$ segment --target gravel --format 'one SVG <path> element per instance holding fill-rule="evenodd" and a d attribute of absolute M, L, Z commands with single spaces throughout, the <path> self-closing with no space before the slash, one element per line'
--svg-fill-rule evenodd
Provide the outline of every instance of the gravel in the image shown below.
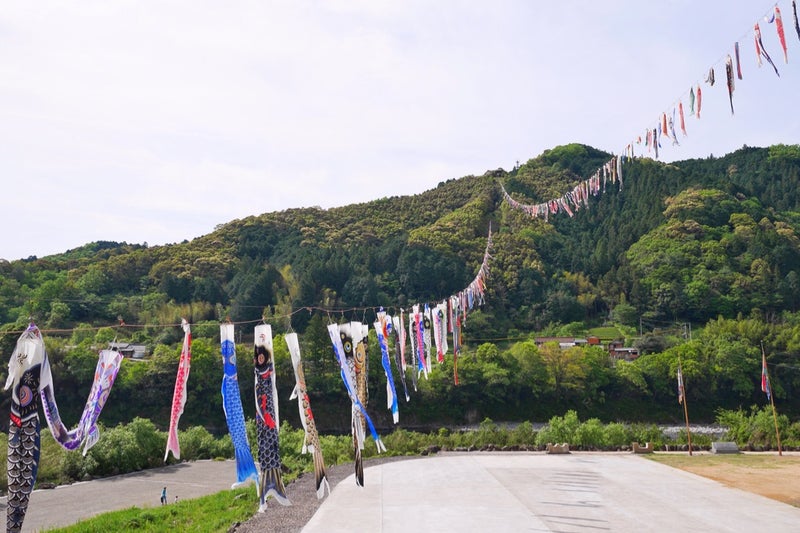
<path fill-rule="evenodd" d="M 245 522 L 235 524 L 229 529 L 229 533 L 261 533 L 265 531 L 284 533 L 299 532 L 311 518 L 325 499 L 318 500 L 316 496 L 315 480 L 313 472 L 302 474 L 286 487 L 288 499 L 292 502 L 292 506 L 282 506 L 275 500 L 271 498 L 267 500 L 268 508 L 264 513 L 256 513 L 252 518 Z M 353 462 L 332 466 L 325 466 L 328 480 L 332 491 L 338 483 L 354 473 L 354 467 Z M 394 457 L 376 457 L 365 460 L 364 467 L 368 468 L 383 463 L 411 458 L 416 456 L 398 456 Z M 365 483 L 369 483 L 369 475 L 365 472 Z"/>

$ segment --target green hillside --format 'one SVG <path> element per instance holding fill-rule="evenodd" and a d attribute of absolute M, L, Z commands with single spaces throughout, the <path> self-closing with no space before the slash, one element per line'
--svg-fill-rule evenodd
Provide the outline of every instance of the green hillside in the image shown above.
<path fill-rule="evenodd" d="M 512 397 L 511 411 L 535 408 L 540 415 L 562 414 L 564 405 L 580 406 L 610 419 L 625 411 L 628 401 L 644 402 L 640 415 L 670 394 L 675 349 L 687 350 L 683 337 L 664 334 L 677 324 L 691 324 L 696 332 L 741 328 L 745 320 L 754 320 L 760 335 L 748 335 L 742 346 L 748 366 L 761 339 L 788 366 L 793 360 L 793 333 L 800 292 L 800 145 L 744 148 L 725 156 L 665 164 L 645 158 L 625 161 L 622 188 L 609 184 L 572 218 L 562 213 L 536 220 L 504 203 L 500 184 L 519 202 L 535 204 L 558 197 L 592 174 L 612 156 L 590 147 L 574 144 L 551 149 L 515 169 L 451 179 L 419 195 L 390 197 L 328 210 L 313 208 L 291 209 L 227 222 L 208 235 L 178 244 L 152 247 L 98 241 L 54 256 L 0 263 L 0 315 L 2 352 L 10 356 L 17 333 L 31 317 L 46 331 L 63 412 L 70 416 L 82 408 L 83 384 L 94 368 L 93 346 L 115 338 L 148 344 L 152 359 L 125 367 L 113 395 L 139 394 L 123 407 L 108 406 L 108 421 L 126 420 L 141 414 L 163 425 L 174 379 L 181 316 L 191 320 L 198 343 L 190 400 L 208 397 L 209 411 L 216 410 L 218 321 L 228 319 L 241 324 L 245 344 L 254 323 L 266 318 L 280 331 L 299 331 L 309 362 L 309 388 L 330 403 L 330 417 L 343 402 L 335 366 L 325 340 L 324 323 L 344 318 L 371 321 L 379 305 L 391 312 L 422 302 L 432 302 L 459 292 L 474 278 L 482 259 L 490 224 L 495 234 L 486 306 L 468 319 L 465 340 L 473 359 L 464 359 L 464 371 L 475 383 L 456 388 L 439 381 L 427 383 L 422 393 L 441 400 L 438 408 L 411 406 L 412 420 L 422 423 L 439 418 L 455 421 L 501 413 Z M 587 369 L 579 381 L 561 389 L 541 349 L 516 345 L 540 333 L 585 335 L 589 328 L 613 322 L 627 332 L 628 342 L 640 342 L 644 352 L 656 352 L 620 369 L 603 364 L 599 375 Z M 721 377 L 726 369 L 698 367 L 686 375 L 708 381 L 705 394 L 715 399 L 706 408 L 710 414 L 716 405 L 734 407 L 759 400 L 757 365 L 735 377 L 738 389 L 726 389 Z M 797 377 L 788 371 L 775 382 L 785 381 L 786 401 Z M 185 416 L 212 428 L 218 424 L 206 415 L 191 415 Z M 477 414 L 466 415 L 474 401 L 480 404 Z M 698 361 L 711 359 L 708 353 L 695 353 Z"/>

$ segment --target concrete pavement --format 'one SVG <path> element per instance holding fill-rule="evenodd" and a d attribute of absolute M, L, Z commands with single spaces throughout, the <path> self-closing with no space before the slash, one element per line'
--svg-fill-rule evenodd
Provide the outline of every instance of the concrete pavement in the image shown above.
<path fill-rule="evenodd" d="M 519 531 L 598 532 L 685 531 L 714 532 L 766 531 L 779 532 L 800 531 L 800 509 L 764 497 L 727 487 L 719 483 L 630 454 L 580 452 L 567 455 L 548 455 L 540 453 L 474 453 L 444 455 L 382 464 L 365 469 L 365 488 L 357 487 L 352 475 L 338 484 L 304 529 L 303 533 L 364 532 L 452 531 L 461 533 Z"/>
<path fill-rule="evenodd" d="M 460 533 L 513 531 L 578 532 L 688 531 L 709 532 L 768 531 L 777 532 L 800 531 L 799 509 L 630 454 L 577 452 L 567 455 L 549 455 L 539 452 L 473 452 L 465 454 L 450 453 L 378 464 L 365 468 L 365 488 L 356 487 L 352 473 L 337 485 L 303 529 L 304 533 L 362 531 L 366 532 L 455 531 Z M 167 485 L 169 501 L 191 498 L 228 489 L 235 479 L 234 461 L 198 461 L 34 492 L 24 525 L 24 532 L 68 525 L 102 512 L 135 506 L 158 506 L 161 488 Z M 0 507 L 4 515 L 5 498 L 1 498 Z"/>

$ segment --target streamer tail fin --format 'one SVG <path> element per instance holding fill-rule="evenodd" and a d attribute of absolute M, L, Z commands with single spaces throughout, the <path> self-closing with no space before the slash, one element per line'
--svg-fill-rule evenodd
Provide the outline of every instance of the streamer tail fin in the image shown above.
<path fill-rule="evenodd" d="M 330 494 L 330 488 L 325 467 L 323 455 L 321 450 L 314 449 L 313 458 L 315 471 L 316 489 L 317 498 L 321 499 L 325 497 L 326 489 L 328 494 Z"/>
<path fill-rule="evenodd" d="M 267 506 L 266 501 L 269 496 L 273 496 L 281 505 L 290 506 L 291 502 L 286 495 L 286 490 L 282 481 L 280 467 L 276 468 L 270 468 L 262 472 L 259 494 L 261 502 L 259 508 L 259 512 L 264 512 Z"/>

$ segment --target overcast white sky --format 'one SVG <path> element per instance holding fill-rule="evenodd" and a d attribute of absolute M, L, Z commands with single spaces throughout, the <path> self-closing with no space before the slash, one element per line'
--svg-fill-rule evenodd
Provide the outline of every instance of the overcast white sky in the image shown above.
<path fill-rule="evenodd" d="M 682 98 L 688 111 L 688 87 L 703 83 L 702 119 L 687 118 L 688 137 L 677 147 L 663 147 L 663 160 L 723 155 L 741 147 L 800 143 L 800 42 L 794 28 L 791 1 L 780 1 L 789 52 L 789 64 L 784 64 L 774 25 L 762 20 L 775 3 L 760 0 L 560 1 L 498 0 L 492 2 L 436 0 L 135 1 L 11 1 L 0 10 L 0 172 L 2 187 L 0 258 L 13 259 L 57 253 L 97 240 L 163 244 L 195 238 L 232 219 L 295 207 L 332 207 L 389 196 L 421 193 L 446 180 L 527 161 L 549 148 L 576 141 L 618 154 Z M 739 40 L 743 73 L 734 93 L 735 117 L 730 116 L 723 60 Z M 764 45 L 781 73 L 779 79 L 768 65 L 757 68 L 753 40 L 753 23 L 760 22 Z M 717 77 L 713 88 L 702 82 L 712 65 Z"/>

